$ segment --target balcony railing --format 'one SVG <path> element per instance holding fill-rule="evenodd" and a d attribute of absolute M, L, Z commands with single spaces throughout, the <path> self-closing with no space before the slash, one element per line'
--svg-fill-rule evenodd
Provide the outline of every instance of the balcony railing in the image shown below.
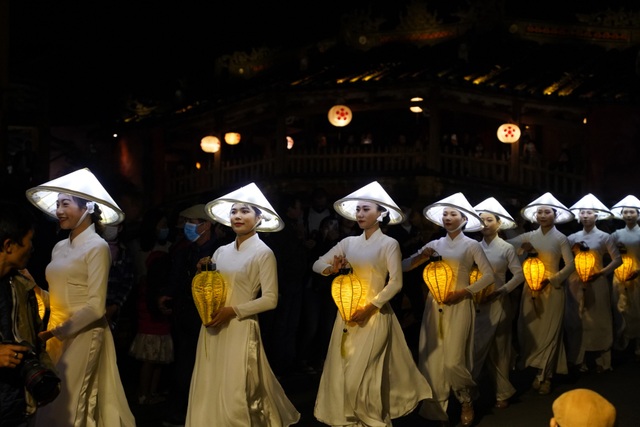
<path fill-rule="evenodd" d="M 499 184 L 517 186 L 524 190 L 549 191 L 555 194 L 580 194 L 584 191 L 586 178 L 582 173 L 558 170 L 541 161 L 535 164 L 519 161 L 515 184 L 509 182 L 511 163 L 509 159 L 490 157 L 479 157 L 442 150 L 437 154 L 439 161 L 428 162 L 427 151 L 410 147 L 356 146 L 319 149 L 298 149 L 284 153 L 282 159 L 271 156 L 249 159 L 225 160 L 209 168 L 187 173 L 175 174 L 168 176 L 165 196 L 167 200 L 178 200 L 232 186 L 236 183 L 242 183 L 280 178 L 313 179 L 321 177 L 346 178 L 356 176 L 438 176 L 495 185 Z"/>

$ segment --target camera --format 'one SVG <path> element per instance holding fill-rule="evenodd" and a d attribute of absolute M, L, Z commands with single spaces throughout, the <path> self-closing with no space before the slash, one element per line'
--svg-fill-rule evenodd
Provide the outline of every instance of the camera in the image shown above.
<path fill-rule="evenodd" d="M 41 363 L 38 356 L 31 345 L 28 342 L 24 341 L 18 344 L 31 348 L 23 353 L 24 358 L 18 368 L 27 390 L 33 397 L 36 401 L 38 407 L 43 406 L 52 401 L 57 397 L 60 392 L 60 386 L 61 380 L 54 371 Z"/>

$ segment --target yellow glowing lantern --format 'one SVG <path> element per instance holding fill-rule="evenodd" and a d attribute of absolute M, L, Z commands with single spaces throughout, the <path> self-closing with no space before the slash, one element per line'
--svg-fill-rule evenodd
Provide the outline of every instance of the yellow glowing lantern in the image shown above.
<path fill-rule="evenodd" d="M 367 287 L 363 284 L 353 272 L 351 268 L 345 267 L 340 269 L 339 274 L 332 282 L 331 294 L 342 318 L 345 323 L 341 343 L 341 356 L 345 357 L 347 353 L 346 344 L 348 333 L 346 323 L 350 322 L 357 309 L 364 307 L 366 304 Z"/>
<path fill-rule="evenodd" d="M 367 289 L 353 272 L 351 268 L 341 268 L 338 276 L 332 282 L 331 292 L 334 301 L 342 318 L 346 322 L 350 322 L 353 315 L 358 308 L 362 308 L 366 303 L 366 299 Z"/>
<path fill-rule="evenodd" d="M 241 140 L 241 134 L 236 132 L 229 132 L 225 133 L 224 138 L 225 142 L 229 145 L 237 145 Z"/>
<path fill-rule="evenodd" d="M 194 277 L 192 281 L 192 293 L 195 304 L 203 324 L 210 323 L 212 314 L 224 306 L 226 298 L 227 290 L 226 283 L 220 273 L 216 268 L 215 264 L 212 263 Z"/>
<path fill-rule="evenodd" d="M 542 288 L 541 282 L 545 277 L 545 267 L 543 262 L 537 257 L 537 253 L 531 252 L 524 261 L 522 265 L 525 280 L 532 292 L 533 299 Z"/>
<path fill-rule="evenodd" d="M 493 291 L 495 286 L 493 283 L 488 286 L 484 288 L 480 291 L 473 294 L 473 300 L 476 306 L 476 307 L 485 301 L 488 295 L 494 292 Z M 473 284 L 482 277 L 482 274 L 477 265 L 478 264 L 474 264 L 470 271 L 469 278 L 469 285 Z"/>
<path fill-rule="evenodd" d="M 625 283 L 625 287 L 629 285 L 628 281 L 629 275 L 633 272 L 635 268 L 633 258 L 627 254 L 627 251 L 625 247 L 620 247 L 620 251 L 622 262 L 622 264 L 614 270 L 614 274 L 617 280 L 622 283 Z"/>
<path fill-rule="evenodd" d="M 430 258 L 429 262 L 423 271 L 423 278 L 433 298 L 439 305 L 439 311 L 442 316 L 443 312 L 442 307 L 444 300 L 450 291 L 451 284 L 453 280 L 453 271 L 450 266 L 443 261 L 441 256 L 433 254 Z M 439 332 L 440 338 L 443 338 L 442 319 L 439 320 Z"/>
<path fill-rule="evenodd" d="M 352 113 L 349 107 L 342 105 L 335 105 L 329 110 L 328 115 L 328 119 L 331 124 L 336 127 L 342 127 L 346 126 L 351 122 L 352 118 Z"/>
<path fill-rule="evenodd" d="M 591 275 L 592 275 L 595 264 L 596 259 L 594 255 L 584 241 L 580 243 L 580 247 L 578 252 L 575 257 L 575 265 L 576 271 L 582 282 L 586 283 Z"/>
<path fill-rule="evenodd" d="M 219 151 L 221 144 L 219 138 L 210 135 L 202 138 L 201 141 L 200 146 L 203 151 L 207 153 L 215 153 Z"/>
<path fill-rule="evenodd" d="M 521 130 L 516 124 L 507 123 L 500 126 L 497 131 L 497 137 L 502 143 L 506 143 L 511 144 L 517 142 L 520 138 L 521 134 Z"/>

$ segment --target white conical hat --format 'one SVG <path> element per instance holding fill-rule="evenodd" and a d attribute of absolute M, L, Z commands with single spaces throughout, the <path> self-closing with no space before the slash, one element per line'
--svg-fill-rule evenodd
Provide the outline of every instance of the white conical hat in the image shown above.
<path fill-rule="evenodd" d="M 579 214 L 580 210 L 584 209 L 593 210 L 596 214 L 596 219 L 599 220 L 607 219 L 612 217 L 611 211 L 591 193 L 589 193 L 582 198 L 577 202 L 569 208 L 579 222 Z"/>
<path fill-rule="evenodd" d="M 56 210 L 59 193 L 67 194 L 97 203 L 102 213 L 101 218 L 101 222 L 105 225 L 116 225 L 123 221 L 125 216 L 123 212 L 90 170 L 87 168 L 83 168 L 35 187 L 26 190 L 27 199 L 33 204 L 47 214 L 57 219 Z"/>
<path fill-rule="evenodd" d="M 464 231 L 473 232 L 481 230 L 485 224 L 463 194 L 459 192 L 428 206 L 424 208 L 423 213 L 425 217 L 434 223 L 442 227 L 444 226 L 442 216 L 445 207 L 451 207 L 464 213 L 468 220 Z"/>
<path fill-rule="evenodd" d="M 275 232 L 284 229 L 284 223 L 266 198 L 255 183 L 251 183 L 228 194 L 207 203 L 205 207 L 207 214 L 216 221 L 227 226 L 231 226 L 229 217 L 232 205 L 235 203 L 242 203 L 254 206 L 262 211 L 262 219 L 256 230 L 260 232 Z"/>
<path fill-rule="evenodd" d="M 489 197 L 475 206 L 474 205 L 474 210 L 479 214 L 483 212 L 489 213 L 499 217 L 500 221 L 500 229 L 511 229 L 516 227 L 517 225 L 513 218 L 494 197 Z"/>
<path fill-rule="evenodd" d="M 611 210 L 612 214 L 618 219 L 622 219 L 622 212 L 624 208 L 634 208 L 640 210 L 640 200 L 635 196 L 631 195 L 627 195 L 627 196 L 613 206 Z"/>
<path fill-rule="evenodd" d="M 356 216 L 356 207 L 359 201 L 366 201 L 378 204 L 384 207 L 388 210 L 390 220 L 389 224 L 397 224 L 404 221 L 404 215 L 402 211 L 377 181 L 373 181 L 365 186 L 343 198 L 340 199 L 333 204 L 334 208 L 337 213 L 346 218 L 353 221 L 357 221 Z"/>
<path fill-rule="evenodd" d="M 543 206 L 550 206 L 556 210 L 557 214 L 554 223 L 559 224 L 568 222 L 574 219 L 574 214 L 565 206 L 554 197 L 551 193 L 547 192 L 521 209 L 521 214 L 523 218 L 533 223 L 537 223 L 536 214 L 538 207 Z"/>

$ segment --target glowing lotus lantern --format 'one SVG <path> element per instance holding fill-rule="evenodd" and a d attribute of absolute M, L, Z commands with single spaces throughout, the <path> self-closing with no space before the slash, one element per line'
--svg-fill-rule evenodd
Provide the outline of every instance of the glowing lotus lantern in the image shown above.
<path fill-rule="evenodd" d="M 485 301 L 488 295 L 494 292 L 495 285 L 493 283 L 473 295 L 473 300 L 476 306 L 477 311 L 479 310 L 477 306 Z M 482 274 L 477 265 L 478 264 L 474 264 L 470 271 L 469 278 L 469 285 L 473 284 L 482 277 Z"/>
<path fill-rule="evenodd" d="M 575 263 L 576 271 L 583 283 L 586 283 L 591 275 L 593 274 L 594 265 L 596 260 L 594 255 L 584 241 L 580 243 L 580 247 L 578 252 L 575 257 Z"/>
<path fill-rule="evenodd" d="M 545 277 L 545 267 L 543 262 L 537 257 L 537 253 L 533 252 L 530 252 L 522 265 L 525 280 L 532 292 L 533 299 L 542 288 L 541 282 Z"/>
<path fill-rule="evenodd" d="M 633 272 L 635 268 L 633 258 L 627 254 L 626 248 L 623 245 L 620 249 L 622 264 L 614 270 L 614 274 L 617 280 L 622 283 L 625 283 L 625 287 L 629 285 L 628 280 L 629 275 Z"/>
<path fill-rule="evenodd" d="M 203 324 L 211 322 L 211 315 L 224 306 L 226 298 L 227 288 L 226 283 L 220 273 L 216 268 L 215 264 L 209 264 L 205 269 L 196 275 L 192 281 L 192 293 L 195 304 Z"/>
<path fill-rule="evenodd" d="M 441 256 L 434 254 L 430 258 L 429 262 L 423 271 L 423 278 L 433 298 L 439 305 L 439 311 L 442 316 L 442 305 L 447 295 L 449 294 L 451 285 L 453 278 L 453 271 L 450 266 L 443 261 Z M 442 323 L 442 318 L 439 323 L 439 327 L 440 337 L 443 338 Z"/>

